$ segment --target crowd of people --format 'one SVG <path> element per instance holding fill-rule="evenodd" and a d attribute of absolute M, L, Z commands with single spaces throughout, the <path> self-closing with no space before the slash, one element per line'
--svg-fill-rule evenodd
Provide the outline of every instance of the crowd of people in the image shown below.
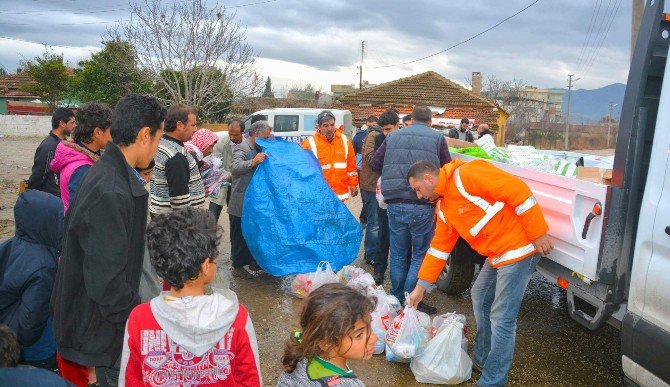
<path fill-rule="evenodd" d="M 165 109 L 154 96 L 131 94 L 121 99 L 113 110 L 105 104 L 89 101 L 75 112 L 59 107 L 52 115 L 52 131 L 36 150 L 32 173 L 15 206 L 16 236 L 0 245 L 0 353 L 0 382 L 27 383 L 38 380 L 49 385 L 192 385 L 205 384 L 258 386 L 262 384 L 258 346 L 251 317 L 231 290 L 204 291 L 216 276 L 221 230 L 218 221 L 225 204 L 229 217 L 232 272 L 239 279 L 254 280 L 263 273 L 245 242 L 241 225 L 244 196 L 256 168 L 267 159 L 256 140 L 272 138 L 272 128 L 263 116 L 254 116 L 248 129 L 241 120 L 230 120 L 226 138 L 198 126 L 198 111 L 180 103 Z M 327 109 L 316 117 L 316 132 L 300 145 L 317 159 L 326 181 L 340 201 L 352 200 L 361 190 L 365 261 L 373 266 L 375 283 L 382 285 L 388 269 L 393 296 L 423 312 L 434 315 L 438 310 L 424 302 L 460 238 L 488 258 L 471 290 L 476 323 L 474 363 L 481 373 L 479 385 L 504 385 L 512 362 L 517 314 L 525 288 L 540 256 L 553 249 L 544 217 L 526 184 L 486 162 L 452 160 L 445 136 L 432 128 L 431 109 L 419 106 L 402 119 L 394 108 L 367 120 L 366 129 L 350 140 L 337 125 L 335 116 Z M 292 334 L 286 346 L 278 386 L 363 385 L 346 363 L 348 359 L 369 360 L 377 338 L 369 325 L 375 302 L 346 286 L 331 284 L 315 289 L 303 303 L 299 321 L 300 330 Z M 479 126 L 479 136 L 491 135 L 486 126 Z M 469 132 L 467 118 L 460 127 Z"/>

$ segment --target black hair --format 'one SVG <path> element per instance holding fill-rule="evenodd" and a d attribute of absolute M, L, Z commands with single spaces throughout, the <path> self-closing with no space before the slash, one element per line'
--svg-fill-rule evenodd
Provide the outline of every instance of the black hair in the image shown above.
<path fill-rule="evenodd" d="M 21 346 L 15 333 L 11 328 L 4 324 L 0 324 L 0 367 L 15 367 L 19 363 L 21 355 Z"/>
<path fill-rule="evenodd" d="M 404 123 L 412 119 L 412 117 L 409 113 L 408 115 L 405 115 L 402 119 L 403 123 Z"/>
<path fill-rule="evenodd" d="M 111 135 L 114 143 L 121 147 L 130 145 L 135 142 L 140 130 L 145 127 L 149 127 L 152 136 L 160 129 L 162 123 L 165 118 L 165 109 L 156 98 L 150 95 L 145 95 L 132 93 L 119 100 L 112 114 Z"/>
<path fill-rule="evenodd" d="M 169 107 L 166 114 L 165 121 L 165 132 L 173 132 L 177 127 L 177 123 L 180 122 L 185 125 L 188 121 L 188 116 L 191 114 L 197 115 L 197 112 L 194 108 L 184 104 L 177 104 Z"/>
<path fill-rule="evenodd" d="M 229 128 L 233 123 L 238 123 L 240 127 L 241 132 L 244 133 L 245 129 L 245 125 L 243 121 L 239 119 L 233 119 L 229 121 L 228 122 L 227 124 Z M 253 122 L 253 118 L 252 116 L 252 120 Z"/>
<path fill-rule="evenodd" d="M 59 126 L 61 121 L 67 123 L 71 117 L 75 115 L 70 108 L 63 107 L 59 107 L 54 110 L 52 117 L 52 129 L 57 129 Z"/>
<path fill-rule="evenodd" d="M 467 118 L 462 118 L 461 120 L 461 124 L 465 123 L 469 124 L 469 119 Z"/>
<path fill-rule="evenodd" d="M 407 176 L 407 181 L 411 176 L 411 178 L 418 179 L 427 173 L 438 174 L 439 168 L 428 161 L 424 160 L 419 160 L 412 165 L 409 170 Z"/>
<path fill-rule="evenodd" d="M 95 128 L 99 128 L 104 132 L 108 130 L 111 125 L 112 113 L 111 109 L 107 104 L 94 101 L 86 103 L 79 108 L 75 114 L 75 117 L 77 124 L 73 132 L 73 137 L 74 141 L 83 144 L 87 144 L 93 141 L 93 137 Z"/>
<path fill-rule="evenodd" d="M 251 120 L 250 124 L 252 125 L 256 122 L 261 121 L 267 121 L 267 116 L 262 114 L 256 114 L 251 116 Z M 244 130 L 244 124 L 241 124 L 241 128 L 243 132 Z"/>
<path fill-rule="evenodd" d="M 323 122 L 331 120 L 335 121 L 336 120 L 334 115 L 331 111 L 327 110 L 323 110 L 322 112 L 318 114 L 317 119 L 316 121 L 317 125 L 321 125 Z"/>
<path fill-rule="evenodd" d="M 374 116 L 369 116 L 366 120 L 366 122 L 373 122 L 378 123 L 378 117 Z"/>
<path fill-rule="evenodd" d="M 421 122 L 426 124 L 432 121 L 432 113 L 430 109 L 428 107 L 424 106 L 416 106 L 413 110 L 411 115 L 413 121 Z"/>
<path fill-rule="evenodd" d="M 213 262 L 218 256 L 218 246 L 221 232 L 221 228 L 217 223 L 213 215 L 207 210 L 190 207 L 175 209 L 168 214 L 156 216 L 149 226 L 146 233 L 151 262 L 159 276 L 177 290 L 183 288 L 185 283 L 196 279 L 200 274 L 202 264 L 208 257 Z"/>
<path fill-rule="evenodd" d="M 391 109 L 388 109 L 380 115 L 378 122 L 379 126 L 383 127 L 387 125 L 395 125 L 399 123 L 399 118 L 398 113 Z"/>

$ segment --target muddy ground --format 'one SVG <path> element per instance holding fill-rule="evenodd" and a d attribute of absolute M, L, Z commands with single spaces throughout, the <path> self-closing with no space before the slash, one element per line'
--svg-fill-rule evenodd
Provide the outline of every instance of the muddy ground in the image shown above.
<path fill-rule="evenodd" d="M 622 379 L 619 332 L 608 325 L 596 332 L 587 332 L 567 316 L 565 292 L 536 273 L 530 281 L 518 319 L 515 357 L 510 374 L 510 385 L 522 386 L 557 385 L 604 386 L 622 385 Z M 258 337 L 262 372 L 265 385 L 274 385 L 281 370 L 280 360 L 284 342 L 295 323 L 300 301 L 283 293 L 280 287 L 280 280 L 267 276 L 252 280 L 241 280 L 230 276 L 230 256 L 227 217 L 222 216 L 220 222 L 224 230 L 220 248 L 219 273 L 215 286 L 230 286 L 250 311 Z M 19 181 L 29 175 L 34 151 L 42 138 L 20 138 L 0 137 L 0 242 L 14 235 L 13 207 L 17 194 Z M 388 363 L 382 354 L 367 362 L 355 362 L 350 365 L 368 386 L 423 386 L 416 382 L 407 364 Z M 437 306 L 440 313 L 454 310 L 468 317 L 470 348 L 471 353 L 475 329 L 469 292 L 455 297 L 436 291 L 427 298 L 428 303 Z M 361 201 L 356 197 L 348 206 L 356 215 L 360 211 Z M 362 256 L 355 263 L 368 270 L 372 268 L 363 263 Z M 475 378 L 463 384 L 475 386 Z M 388 277 L 384 287 L 389 290 Z"/>

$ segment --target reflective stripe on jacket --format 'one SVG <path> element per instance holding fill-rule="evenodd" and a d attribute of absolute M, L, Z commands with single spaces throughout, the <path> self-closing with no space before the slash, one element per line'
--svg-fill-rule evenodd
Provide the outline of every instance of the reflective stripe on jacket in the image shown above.
<path fill-rule="evenodd" d="M 526 184 L 518 178 L 483 160 L 464 162 L 460 160 L 455 160 L 443 166 L 440 172 L 435 192 L 442 197 L 436 204 L 436 228 L 434 237 L 420 269 L 418 278 L 434 284 L 444 267 L 459 236 L 463 237 L 477 252 L 488 257 L 489 263 L 493 268 L 516 262 L 529 256 L 537 251 L 531 242 L 548 232 L 548 227 L 537 201 Z"/>
<path fill-rule="evenodd" d="M 345 200 L 349 198 L 349 189 L 358 187 L 358 175 L 355 155 L 352 144 L 345 134 L 338 130 L 336 131 L 332 142 L 327 140 L 325 136 L 321 135 L 318 131 L 311 137 L 304 140 L 301 145 L 303 149 L 309 150 L 314 154 L 322 168 L 324 178 L 333 191 L 341 200 Z"/>

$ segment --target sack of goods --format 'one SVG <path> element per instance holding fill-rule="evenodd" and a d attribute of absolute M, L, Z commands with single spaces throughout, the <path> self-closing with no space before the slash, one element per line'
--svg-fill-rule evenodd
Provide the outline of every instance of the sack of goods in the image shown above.
<path fill-rule="evenodd" d="M 416 309 L 407 305 L 402 313 L 394 319 L 386 335 L 387 353 L 387 360 L 391 361 L 408 362 L 412 358 L 420 355 L 426 347 L 427 338 L 419 320 Z"/>
<path fill-rule="evenodd" d="M 472 361 L 467 353 L 467 339 L 464 333 L 464 326 L 465 316 L 452 314 L 435 317 L 433 327 L 438 319 L 435 337 L 430 340 L 422 353 L 411 360 L 410 367 L 417 381 L 421 383 L 444 384 L 458 384 L 471 379 Z"/>
<path fill-rule="evenodd" d="M 398 312 L 389 296 L 385 293 L 384 289 L 380 287 L 375 290 L 374 296 L 377 301 L 376 306 L 371 315 L 372 319 L 371 324 L 373 330 L 378 337 L 375 347 L 374 354 L 380 354 L 384 352 L 386 344 L 385 339 L 386 334 L 393 320 L 398 316 Z M 392 296 L 397 302 L 397 298 Z"/>
<path fill-rule="evenodd" d="M 289 293 L 299 298 L 305 298 L 313 290 L 327 283 L 340 283 L 339 279 L 332 269 L 329 262 L 325 261 L 321 261 L 317 267 L 316 271 L 311 273 L 299 274 L 293 276 L 289 276 L 285 278 L 282 288 Z"/>
<path fill-rule="evenodd" d="M 353 279 L 367 273 L 364 269 L 353 265 L 345 265 L 337 274 L 341 282 L 346 284 Z"/>

